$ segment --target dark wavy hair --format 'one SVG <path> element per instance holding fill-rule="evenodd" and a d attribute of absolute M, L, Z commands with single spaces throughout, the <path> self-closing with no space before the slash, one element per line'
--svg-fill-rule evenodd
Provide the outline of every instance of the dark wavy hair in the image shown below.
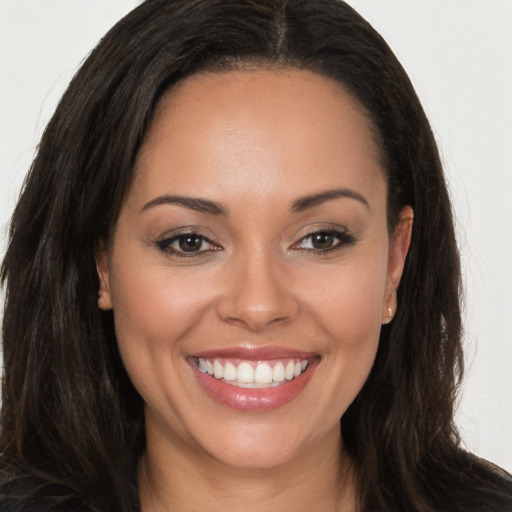
<path fill-rule="evenodd" d="M 143 402 L 129 381 L 118 353 L 112 314 L 97 308 L 98 282 L 95 263 L 98 246 L 108 240 L 133 177 L 134 162 L 161 96 L 182 79 L 200 71 L 227 71 L 252 66 L 306 69 L 337 80 L 355 99 L 371 122 L 388 182 L 388 224 L 391 232 L 403 205 L 411 205 L 415 212 L 413 235 L 398 295 L 398 310 L 392 323 L 383 327 L 377 356 L 368 380 L 340 422 L 344 443 L 355 464 L 360 511 L 411 511 L 495 510 L 512 510 L 512 484 L 497 468 L 461 450 L 453 416 L 462 367 L 459 261 L 450 203 L 436 144 L 423 109 L 404 70 L 380 35 L 348 5 L 338 0 L 147 0 L 119 22 L 102 40 L 77 73 L 47 127 L 11 222 L 9 244 L 0 275 L 7 295 L 3 322 L 4 374 L 0 442 L 0 487 L 3 494 L 17 495 L 11 510 L 23 510 L 38 495 L 51 510 L 61 502 L 84 511 L 138 511 L 136 466 L 144 447 Z"/>

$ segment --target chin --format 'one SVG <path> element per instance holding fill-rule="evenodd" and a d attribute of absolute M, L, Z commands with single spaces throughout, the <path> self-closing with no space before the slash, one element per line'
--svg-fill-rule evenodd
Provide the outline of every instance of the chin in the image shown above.
<path fill-rule="evenodd" d="M 280 433 L 274 433 L 267 431 L 265 435 L 260 431 L 251 436 L 251 430 L 238 436 L 231 436 L 215 443 L 210 447 L 205 447 L 213 458 L 222 464 L 235 468 L 252 470 L 278 468 L 286 465 L 301 456 L 303 449 L 303 442 L 293 439 Z"/>

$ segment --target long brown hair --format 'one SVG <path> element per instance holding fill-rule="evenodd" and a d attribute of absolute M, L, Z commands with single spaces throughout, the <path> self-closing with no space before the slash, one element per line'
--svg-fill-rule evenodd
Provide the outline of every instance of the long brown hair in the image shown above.
<path fill-rule="evenodd" d="M 11 223 L 9 244 L 0 277 L 7 290 L 3 334 L 5 368 L 0 439 L 2 490 L 22 489 L 19 508 L 36 493 L 46 498 L 48 505 L 69 502 L 90 511 L 138 511 L 136 465 L 144 446 L 142 401 L 128 379 L 119 357 L 111 312 L 101 312 L 96 305 L 98 289 L 95 261 L 98 244 L 107 242 L 133 175 L 134 162 L 161 95 L 185 77 L 200 71 L 238 69 L 248 65 L 306 68 L 335 79 L 351 93 L 371 121 L 388 181 L 388 222 L 391 231 L 402 206 L 411 204 L 415 213 L 413 237 L 398 297 L 399 307 L 392 324 L 383 326 L 375 364 L 365 385 L 340 422 L 345 444 L 357 468 L 360 510 L 394 511 L 477 510 L 494 502 L 497 511 L 512 507 L 512 485 L 489 465 L 462 451 L 453 419 L 454 404 L 462 371 L 460 300 L 460 270 L 451 209 L 437 148 L 427 119 L 407 75 L 383 39 L 351 7 L 337 0 L 147 0 L 122 20 L 100 42 L 70 84 L 44 134 Z"/>

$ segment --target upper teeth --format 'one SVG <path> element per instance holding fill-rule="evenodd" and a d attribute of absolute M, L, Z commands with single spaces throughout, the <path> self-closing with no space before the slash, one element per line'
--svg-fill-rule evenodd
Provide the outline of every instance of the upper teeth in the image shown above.
<path fill-rule="evenodd" d="M 297 359 L 270 361 L 242 361 L 237 364 L 230 361 L 219 359 L 210 359 L 198 358 L 198 367 L 203 373 L 207 373 L 217 379 L 222 379 L 231 384 L 242 387 L 266 387 L 275 386 L 286 380 L 291 380 L 300 375 L 307 367 L 309 361 Z"/>

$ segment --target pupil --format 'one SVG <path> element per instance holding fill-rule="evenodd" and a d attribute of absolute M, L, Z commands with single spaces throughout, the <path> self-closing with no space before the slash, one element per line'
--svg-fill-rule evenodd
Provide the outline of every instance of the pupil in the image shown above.
<path fill-rule="evenodd" d="M 195 235 L 186 235 L 188 236 L 183 236 L 179 238 L 179 246 L 182 251 L 187 252 L 192 252 L 197 251 L 201 248 L 202 242 L 202 237 Z"/>
<path fill-rule="evenodd" d="M 333 235 L 326 233 L 318 233 L 313 236 L 312 243 L 313 247 L 317 249 L 326 249 L 331 247 L 333 243 L 333 239 L 334 239 Z"/>

